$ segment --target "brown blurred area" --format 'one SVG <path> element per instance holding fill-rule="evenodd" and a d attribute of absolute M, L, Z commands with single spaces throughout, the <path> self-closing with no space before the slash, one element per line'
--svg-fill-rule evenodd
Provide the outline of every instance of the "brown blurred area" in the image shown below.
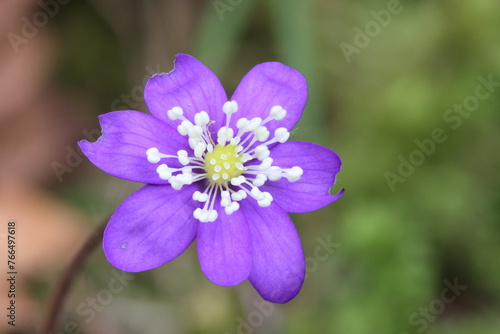
<path fill-rule="evenodd" d="M 74 103 L 76 97 L 64 92 L 54 81 L 53 74 L 58 58 L 58 41 L 49 25 L 41 27 L 33 38 L 23 40 L 22 44 L 14 44 L 8 35 L 12 32 L 21 37 L 22 17 L 31 19 L 39 8 L 37 2 L 32 0 L 0 1 L 0 99 L 0 215 L 1 237 L 6 236 L 8 221 L 16 221 L 16 269 L 18 273 L 16 283 L 16 327 L 9 326 L 4 319 L 7 286 L 8 282 L 3 277 L 7 261 L 4 240 L 0 240 L 2 277 L 0 284 L 2 307 L 0 326 L 0 333 L 31 333 L 37 328 L 46 309 L 44 301 L 37 300 L 30 291 L 30 281 L 44 279 L 51 284 L 57 280 L 61 271 L 75 254 L 88 233 L 89 221 L 84 214 L 50 192 L 47 188 L 59 181 L 51 163 L 66 160 L 65 148 L 78 139 L 83 122 L 75 108 L 82 108 L 83 103 Z"/>
<path fill-rule="evenodd" d="M 45 1 L 47 7 L 42 7 L 43 1 L 32 0 L 0 1 L 0 227 L 0 248 L 4 245 L 8 221 L 16 221 L 16 262 L 18 273 L 16 284 L 16 327 L 9 326 L 6 321 L 0 321 L 0 333 L 35 333 L 39 328 L 47 312 L 50 296 L 62 273 L 81 246 L 92 228 L 98 221 L 65 198 L 65 192 L 57 191 L 80 180 L 90 165 L 77 147 L 77 141 L 83 139 L 95 141 L 99 135 L 99 125 L 95 116 L 110 111 L 116 100 L 125 101 L 120 93 L 114 100 L 108 96 L 100 101 L 89 90 L 68 88 L 58 75 L 61 66 L 73 66 L 63 60 L 64 53 L 81 52 L 88 62 L 82 66 L 93 66 L 101 57 L 103 50 L 95 50 L 77 37 L 61 37 L 64 33 L 60 27 L 54 27 L 54 21 L 63 20 L 70 6 L 89 8 L 118 36 L 118 44 L 122 49 L 126 71 L 122 76 L 127 77 L 132 86 L 142 86 L 145 78 L 155 72 L 170 70 L 174 54 L 187 47 L 193 33 L 193 18 L 200 15 L 199 6 L 203 1 L 159 1 L 140 3 L 133 1 L 103 1 L 71 2 L 67 0 Z M 114 206 L 124 197 L 139 186 L 110 182 L 103 185 L 100 181 L 110 179 L 101 173 L 94 182 L 99 188 L 99 196 L 109 197 Z M 4 291 L 8 291 L 8 282 L 2 278 L 0 282 L 1 307 L 5 305 Z M 134 109 L 145 110 L 142 99 L 134 99 Z M 0 252 L 0 273 L 7 259 L 3 248 Z M 74 26 L 83 25 L 91 32 L 94 22 L 76 22 Z M 96 91 L 103 90 L 99 85 L 105 86 L 96 74 Z M 42 295 L 36 293 L 36 284 L 45 284 Z M 126 89 L 123 94 L 129 94 L 130 90 L 125 83 L 119 89 Z M 162 34 L 175 29 L 175 34 Z M 5 312 L 0 312 L 3 320 Z"/>

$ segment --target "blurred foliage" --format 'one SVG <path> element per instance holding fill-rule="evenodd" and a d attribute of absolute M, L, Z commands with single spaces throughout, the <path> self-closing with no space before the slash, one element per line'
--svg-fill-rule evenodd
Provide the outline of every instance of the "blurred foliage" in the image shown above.
<path fill-rule="evenodd" d="M 260 333 L 455 333 L 499 333 L 500 324 L 496 316 L 500 310 L 500 244 L 499 120 L 500 95 L 496 89 L 455 129 L 443 118 L 447 110 L 475 93 L 479 76 L 500 82 L 500 3 L 496 0 L 458 1 L 400 1 L 400 13 L 390 15 L 390 22 L 370 38 L 368 44 L 346 58 L 340 44 L 355 45 L 356 27 L 362 30 L 394 1 L 312 1 L 243 1 L 221 15 L 211 0 L 204 4 L 190 50 L 174 50 L 191 53 L 215 70 L 230 93 L 252 65 L 265 61 L 281 61 L 301 71 L 307 77 L 310 88 L 310 101 L 295 134 L 296 139 L 318 142 L 335 150 L 343 160 L 343 168 L 332 191 L 346 190 L 344 197 L 327 208 L 311 213 L 293 216 L 302 238 L 306 257 L 313 257 L 318 237 L 331 236 L 332 241 L 340 245 L 331 256 L 311 270 L 300 295 L 287 305 L 275 305 L 275 312 L 253 331 Z M 188 252 L 168 265 L 150 272 L 135 274 L 136 279 L 98 316 L 126 333 L 237 333 L 240 322 L 255 310 L 252 302 L 259 299 L 246 282 L 241 287 L 223 288 L 212 285 L 202 274 L 198 266 L 195 248 L 191 247 Z M 115 98 L 141 82 L 131 82 L 124 88 L 126 68 L 113 32 L 88 3 L 72 4 L 56 23 L 63 41 L 60 79 L 68 88 L 82 90 L 106 109 Z M 72 184 L 59 186 L 55 190 L 93 216 L 101 216 L 113 210 L 129 190 L 89 165 Z M 68 307 L 68 317 L 86 325 L 73 310 L 83 300 L 106 286 L 112 269 L 99 251 L 91 261 L 73 294 Z M 391 190 L 385 173 L 399 174 L 400 156 L 407 160 L 418 147 L 414 141 L 429 139 L 436 128 L 442 128 L 447 140 L 435 144 L 435 151 Z M 440 299 L 445 283 L 455 280 L 468 287 L 432 319 L 423 321 L 420 312 Z M 117 192 L 112 201 L 104 193 Z M 142 311 L 147 317 L 128 316 Z M 153 64 L 141 63 L 136 66 L 141 69 Z"/>

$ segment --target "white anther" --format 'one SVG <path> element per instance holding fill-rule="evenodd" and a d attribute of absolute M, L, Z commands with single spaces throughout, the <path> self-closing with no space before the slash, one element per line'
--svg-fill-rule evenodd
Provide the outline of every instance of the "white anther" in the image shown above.
<path fill-rule="evenodd" d="M 219 165 L 217 165 L 214 167 L 214 171 L 217 173 L 219 173 L 222 169 L 223 168 Z"/>
<path fill-rule="evenodd" d="M 262 123 L 262 119 L 260 117 L 256 117 L 252 119 L 246 124 L 246 126 L 244 130 L 246 131 L 244 132 L 248 132 L 256 130 L 260 125 Z"/>
<path fill-rule="evenodd" d="M 235 166 L 238 170 L 244 170 L 244 167 L 242 163 L 238 162 L 237 163 L 236 161 Z"/>
<path fill-rule="evenodd" d="M 260 191 L 257 187 L 253 187 L 250 192 L 253 198 L 259 201 L 266 199 L 264 193 Z"/>
<path fill-rule="evenodd" d="M 278 142 L 283 143 L 287 141 L 289 139 L 290 135 L 290 134 L 286 128 L 282 127 L 278 128 L 274 131 L 275 138 Z"/>
<path fill-rule="evenodd" d="M 210 210 L 208 213 L 208 222 L 214 222 L 218 217 L 218 212 L 215 210 Z"/>
<path fill-rule="evenodd" d="M 287 111 L 280 106 L 278 105 L 274 106 L 273 106 L 270 111 L 270 115 L 273 119 L 277 120 L 281 120 L 286 116 L 287 112 Z"/>
<path fill-rule="evenodd" d="M 263 160 L 260 166 L 259 164 L 259 169 L 262 171 L 264 171 L 270 168 L 272 164 L 273 160 L 272 158 L 268 157 L 264 159 Z"/>
<path fill-rule="evenodd" d="M 230 163 L 226 161 L 223 162 L 224 169 L 226 169 L 226 170 L 230 169 Z"/>
<path fill-rule="evenodd" d="M 150 148 L 146 151 L 147 159 L 150 163 L 158 163 L 161 159 L 161 157 L 159 151 L 156 147 L 151 147 L 153 148 Z"/>
<path fill-rule="evenodd" d="M 237 102 L 233 100 L 234 101 L 229 101 L 225 102 L 222 109 L 225 114 L 228 115 L 235 113 L 238 109 L 238 107 Z"/>
<path fill-rule="evenodd" d="M 169 179 L 169 183 L 171 184 L 172 188 L 176 190 L 180 190 L 183 186 L 184 184 L 178 180 L 176 176 L 174 176 Z"/>
<path fill-rule="evenodd" d="M 297 166 L 295 166 L 290 169 L 285 170 L 285 176 L 289 182 L 295 182 L 299 180 L 303 174 L 303 169 Z"/>
<path fill-rule="evenodd" d="M 270 152 L 267 146 L 265 145 L 260 145 L 255 148 L 255 155 L 257 158 L 257 159 L 262 161 L 270 155 Z"/>
<path fill-rule="evenodd" d="M 215 182 L 216 181 L 220 178 L 220 175 L 218 174 L 214 174 L 213 176 L 212 174 L 212 178 Z"/>
<path fill-rule="evenodd" d="M 199 212 L 198 211 L 198 216 L 197 218 L 200 222 L 205 223 L 209 222 L 208 221 L 208 214 L 207 210 L 202 210 L 201 208 Z M 196 209 L 195 212 L 197 211 Z"/>
<path fill-rule="evenodd" d="M 210 165 L 211 164 L 215 165 L 217 163 L 216 159 L 212 158 L 210 161 Z"/>
<path fill-rule="evenodd" d="M 195 114 L 194 118 L 195 124 L 200 126 L 203 127 L 207 125 L 210 121 L 208 114 L 204 111 L 202 111 L 200 112 Z"/>
<path fill-rule="evenodd" d="M 243 199 L 238 192 L 235 192 L 231 194 L 231 199 L 232 197 L 233 201 L 241 201 Z"/>
<path fill-rule="evenodd" d="M 206 193 L 202 193 L 198 191 L 195 191 L 193 194 L 192 199 L 201 202 L 206 202 L 208 199 L 208 195 Z"/>
<path fill-rule="evenodd" d="M 196 146 L 197 146 L 200 141 L 201 143 L 201 138 L 189 138 L 188 140 L 190 148 L 194 150 Z"/>
<path fill-rule="evenodd" d="M 239 209 L 240 206 L 239 203 L 235 202 L 232 202 L 229 206 L 225 207 L 225 211 L 227 215 L 230 215 Z"/>
<path fill-rule="evenodd" d="M 203 130 L 201 126 L 199 125 L 195 125 L 188 129 L 188 133 L 189 137 L 194 138 L 199 138 L 203 134 Z"/>
<path fill-rule="evenodd" d="M 182 135 L 184 136 L 188 134 L 189 130 L 193 127 L 193 124 L 189 121 L 182 121 L 182 122 L 177 128 L 178 132 Z"/>
<path fill-rule="evenodd" d="M 264 198 L 260 200 L 258 200 L 258 205 L 262 207 L 266 207 L 270 206 L 270 205 L 273 200 L 273 199 L 272 195 L 268 192 L 264 192 L 262 193 L 264 197 Z"/>
<path fill-rule="evenodd" d="M 195 148 L 194 151 L 195 157 L 200 158 L 201 158 L 206 149 L 206 144 L 202 142 L 199 142 Z"/>
<path fill-rule="evenodd" d="M 237 186 L 238 186 L 246 182 L 246 178 L 242 175 L 240 175 L 240 176 L 232 178 L 230 182 L 231 182 L 232 185 Z"/>
<path fill-rule="evenodd" d="M 270 134 L 269 132 L 265 126 L 260 126 L 254 131 L 254 135 L 257 140 L 262 142 L 267 140 L 269 138 Z"/>
<path fill-rule="evenodd" d="M 222 176 L 223 179 L 226 180 L 230 177 L 229 176 L 228 173 L 223 173 Z"/>
<path fill-rule="evenodd" d="M 225 207 L 229 205 L 230 205 L 231 201 L 230 200 L 230 195 L 229 191 L 222 191 L 221 194 L 221 206 Z"/>
<path fill-rule="evenodd" d="M 201 208 L 197 208 L 193 213 L 194 218 L 199 219 L 200 219 L 200 218 L 202 214 L 202 210 Z"/>
<path fill-rule="evenodd" d="M 237 121 L 236 126 L 237 128 L 241 130 L 244 130 L 249 122 L 248 119 L 244 118 L 241 118 Z"/>
<path fill-rule="evenodd" d="M 239 145 L 238 145 L 235 150 L 236 154 L 237 153 L 241 152 L 244 148 L 243 146 Z"/>
<path fill-rule="evenodd" d="M 271 166 L 266 172 L 266 174 L 269 180 L 273 181 L 277 181 L 281 179 L 282 177 L 282 169 L 276 166 Z"/>
<path fill-rule="evenodd" d="M 183 185 L 188 185 L 192 184 L 193 180 L 193 178 L 192 174 L 186 174 L 185 175 L 184 170 L 182 174 L 178 174 L 174 176 L 178 182 L 182 184 Z"/>
<path fill-rule="evenodd" d="M 173 107 L 173 108 L 167 111 L 167 113 L 168 117 L 172 120 L 176 120 L 182 117 L 183 115 L 183 109 L 179 107 Z"/>
<path fill-rule="evenodd" d="M 189 159 L 187 155 L 187 151 L 183 150 L 179 150 L 177 153 L 179 162 L 183 165 L 185 165 L 189 164 Z"/>
<path fill-rule="evenodd" d="M 165 164 L 162 164 L 157 167 L 156 171 L 161 179 L 166 180 L 170 179 L 172 175 L 170 168 Z"/>
<path fill-rule="evenodd" d="M 238 191 L 239 196 L 243 199 L 247 198 L 247 192 L 241 189 L 241 190 Z"/>
<path fill-rule="evenodd" d="M 242 162 L 246 162 L 251 160 L 253 159 L 251 155 L 247 153 L 246 153 L 242 155 L 240 159 Z"/>
<path fill-rule="evenodd" d="M 212 153 L 214 148 L 212 144 L 208 144 L 207 147 L 207 151 L 211 153 Z"/>
<path fill-rule="evenodd" d="M 222 160 L 227 160 L 228 158 L 226 154 L 221 154 L 220 157 Z"/>
<path fill-rule="evenodd" d="M 266 175 L 262 174 L 258 174 L 254 180 L 253 180 L 252 184 L 257 187 L 259 187 L 263 185 L 267 180 L 267 179 Z"/>
<path fill-rule="evenodd" d="M 234 132 L 232 128 L 227 127 L 223 126 L 218 130 L 217 137 L 217 142 L 222 145 L 225 145 L 227 141 L 231 141 L 233 138 Z"/>

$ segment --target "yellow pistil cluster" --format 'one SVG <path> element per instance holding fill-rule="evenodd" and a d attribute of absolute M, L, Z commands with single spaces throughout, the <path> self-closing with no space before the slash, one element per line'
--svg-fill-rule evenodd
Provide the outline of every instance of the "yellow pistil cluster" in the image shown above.
<path fill-rule="evenodd" d="M 238 177 L 244 172 L 244 168 L 242 158 L 237 151 L 238 146 L 229 144 L 225 146 L 218 144 L 214 148 L 212 152 L 207 152 L 205 158 L 205 169 L 208 174 L 208 178 L 211 183 L 219 184 L 220 185 L 225 184 L 232 179 Z"/>

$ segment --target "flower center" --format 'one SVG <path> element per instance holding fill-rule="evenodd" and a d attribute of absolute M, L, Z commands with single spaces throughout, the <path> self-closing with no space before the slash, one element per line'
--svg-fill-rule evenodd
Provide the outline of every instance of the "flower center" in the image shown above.
<path fill-rule="evenodd" d="M 218 144 L 214 148 L 212 152 L 207 152 L 204 159 L 205 167 L 210 182 L 221 185 L 236 177 L 240 176 L 244 172 L 243 159 L 238 153 L 238 145 L 226 145 L 226 146 Z"/>
<path fill-rule="evenodd" d="M 204 180 L 208 180 L 203 191 L 194 191 L 192 199 L 200 203 L 200 207 L 196 208 L 193 213 L 193 217 L 204 223 L 215 221 L 220 213 L 215 209 L 215 202 L 219 201 L 224 213 L 229 215 L 238 210 L 240 206 L 239 202 L 249 197 L 253 198 L 260 207 L 269 207 L 273 200 L 271 193 L 258 189 L 268 181 L 277 181 L 284 177 L 291 182 L 297 182 L 301 177 L 303 171 L 300 167 L 282 168 L 275 165 L 270 155 L 269 145 L 286 142 L 291 134 L 283 127 L 275 129 L 273 138 L 266 125 L 269 122 L 282 120 L 288 112 L 278 105 L 272 107 L 267 118 L 263 119 L 256 117 L 251 119 L 239 118 L 236 123 L 234 128 L 230 126 L 231 115 L 238 111 L 237 101 L 228 101 L 223 105 L 222 110 L 226 115 L 226 122 L 218 129 L 216 138 L 212 138 L 209 128 L 214 122 L 210 120 L 209 115 L 204 111 L 195 114 L 192 120 L 187 119 L 182 108 L 176 106 L 166 112 L 170 120 L 180 120 L 177 131 L 183 136 L 187 136 L 189 145 L 192 150 L 192 155 L 185 150 L 178 150 L 175 155 L 162 153 L 155 147 L 149 148 L 146 152 L 147 160 L 153 164 L 158 164 L 163 159 L 175 159 L 183 166 L 175 168 L 165 163 L 157 165 L 156 171 L 160 179 L 168 181 L 174 190 L 179 190 L 185 185 Z"/>

